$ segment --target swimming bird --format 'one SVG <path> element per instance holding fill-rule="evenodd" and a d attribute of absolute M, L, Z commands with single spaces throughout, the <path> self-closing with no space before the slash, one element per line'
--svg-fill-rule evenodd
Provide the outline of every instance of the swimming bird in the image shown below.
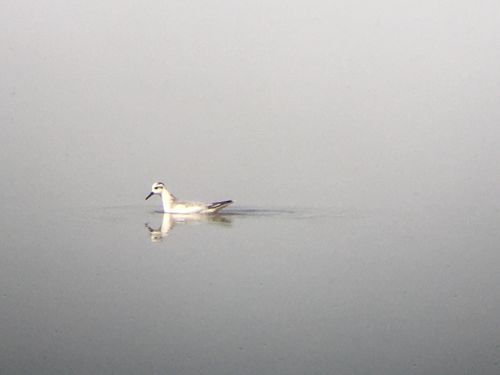
<path fill-rule="evenodd" d="M 168 191 L 164 183 L 160 182 L 155 182 L 152 186 L 150 194 L 144 199 L 148 199 L 153 195 L 161 195 L 164 213 L 183 214 L 210 214 L 215 213 L 233 203 L 233 201 L 231 200 L 220 201 L 207 204 L 202 202 L 180 201 L 172 194 Z"/>

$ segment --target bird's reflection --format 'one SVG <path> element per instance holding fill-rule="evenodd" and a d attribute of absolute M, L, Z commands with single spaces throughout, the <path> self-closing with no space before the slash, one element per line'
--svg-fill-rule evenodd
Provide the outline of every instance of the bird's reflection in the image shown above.
<path fill-rule="evenodd" d="M 162 216 L 162 224 L 156 229 L 152 227 L 147 222 L 145 225 L 150 234 L 150 238 L 152 242 L 161 242 L 165 237 L 169 235 L 174 227 L 179 224 L 183 225 L 195 223 L 210 223 L 222 225 L 231 225 L 232 221 L 228 218 L 221 215 L 188 214 L 174 214 L 164 213 Z"/>

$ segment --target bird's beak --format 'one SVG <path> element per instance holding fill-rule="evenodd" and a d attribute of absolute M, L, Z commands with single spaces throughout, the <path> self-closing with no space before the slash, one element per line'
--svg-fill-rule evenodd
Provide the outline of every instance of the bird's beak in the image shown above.
<path fill-rule="evenodd" d="M 145 200 L 149 199 L 152 195 L 154 195 L 153 191 L 152 193 L 151 191 L 149 194 L 145 199 Z"/>

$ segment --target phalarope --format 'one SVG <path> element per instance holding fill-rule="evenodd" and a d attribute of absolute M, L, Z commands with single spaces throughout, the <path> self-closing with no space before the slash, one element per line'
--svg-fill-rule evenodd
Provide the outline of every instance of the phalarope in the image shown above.
<path fill-rule="evenodd" d="M 220 201 L 207 204 L 206 203 L 186 201 L 179 201 L 174 195 L 170 193 L 162 182 L 155 182 L 152 186 L 150 194 L 144 199 L 148 199 L 153 195 L 161 195 L 164 213 L 183 214 L 210 214 L 215 213 L 234 202 L 231 200 Z"/>

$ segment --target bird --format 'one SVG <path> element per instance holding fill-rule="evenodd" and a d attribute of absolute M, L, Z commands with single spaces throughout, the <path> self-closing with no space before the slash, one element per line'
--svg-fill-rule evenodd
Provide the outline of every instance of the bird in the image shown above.
<path fill-rule="evenodd" d="M 149 199 L 152 195 L 161 195 L 164 213 L 181 214 L 213 214 L 233 203 L 233 200 L 216 201 L 218 202 L 207 203 L 188 201 L 181 201 L 168 191 L 164 183 L 160 182 L 156 182 L 152 184 L 151 191 L 145 199 Z"/>

